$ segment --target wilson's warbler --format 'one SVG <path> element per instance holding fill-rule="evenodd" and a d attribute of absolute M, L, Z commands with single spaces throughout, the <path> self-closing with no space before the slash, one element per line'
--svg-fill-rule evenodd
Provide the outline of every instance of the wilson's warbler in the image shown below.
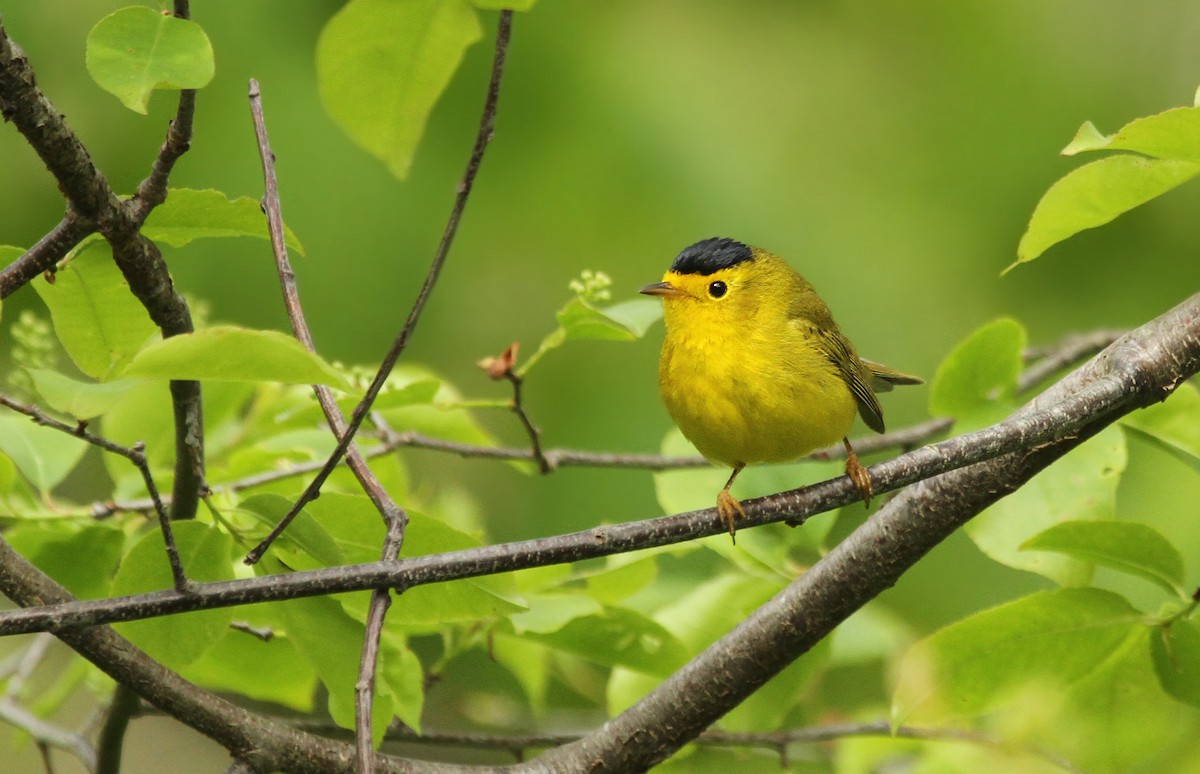
<path fill-rule="evenodd" d="M 717 498 L 718 513 L 733 537 L 736 517 L 746 514 L 729 489 L 746 464 L 790 460 L 842 439 L 847 452 L 846 471 L 869 505 L 873 485 L 847 439 L 856 411 L 873 431 L 884 432 L 883 412 L 874 393 L 890 390 L 893 385 L 920 384 L 922 380 L 859 357 L 812 286 L 783 260 L 764 250 L 727 239 L 710 238 L 682 250 L 660 282 L 643 287 L 640 293 L 662 297 L 666 332 L 660 360 L 660 392 L 670 414 L 682 432 L 706 458 L 731 467 L 733 472 Z"/>

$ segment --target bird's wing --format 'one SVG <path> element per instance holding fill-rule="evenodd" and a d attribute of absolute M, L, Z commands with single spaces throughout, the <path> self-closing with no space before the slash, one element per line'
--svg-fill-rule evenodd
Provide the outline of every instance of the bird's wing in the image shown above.
<path fill-rule="evenodd" d="M 858 406 L 859 412 L 865 423 L 873 430 L 880 433 L 884 432 L 885 427 L 881 406 L 868 383 L 873 381 L 874 374 L 858 357 L 852 345 L 835 326 L 831 329 L 817 328 L 817 346 L 830 360 L 849 389 Z"/>

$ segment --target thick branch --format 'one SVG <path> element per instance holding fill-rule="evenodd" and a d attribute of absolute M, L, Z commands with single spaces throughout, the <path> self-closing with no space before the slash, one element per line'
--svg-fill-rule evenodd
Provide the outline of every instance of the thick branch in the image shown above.
<path fill-rule="evenodd" d="M 1032 476 L 1127 412 L 1164 400 L 1177 385 L 1200 370 L 1200 295 L 1125 337 L 1017 412 L 1006 424 L 1050 421 L 1060 430 L 1041 442 L 1029 438 L 1009 454 L 925 480 L 899 494 L 813 567 L 633 707 L 575 744 L 547 752 L 535 762 L 551 770 L 641 771 L 665 759 L 827 635 L 848 616 L 897 581 L 920 558 L 984 508 L 1023 485 Z"/>
<path fill-rule="evenodd" d="M 723 532 L 714 508 L 655 519 L 611 525 L 559 536 L 405 559 L 390 564 L 375 563 L 195 585 L 188 595 L 167 591 L 103 600 L 79 602 L 39 610 L 27 609 L 0 613 L 0 635 L 59 629 L 151 617 L 186 611 L 384 587 L 399 588 L 549 565 L 677 543 Z M 877 493 L 887 492 L 945 472 L 1074 437 L 1099 422 L 1112 422 L 1119 414 L 1164 398 L 1183 379 L 1195 372 L 1200 353 L 1199 295 L 1127 336 L 1056 387 L 1004 422 L 915 450 L 869 468 Z M 862 496 L 844 475 L 812 486 L 742 502 L 747 512 L 742 529 L 782 520 L 797 525 L 815 514 L 854 502 Z M 991 472 L 998 476 L 1009 468 L 1001 465 Z M 1093 375 L 1104 366 L 1104 380 Z"/>
<path fill-rule="evenodd" d="M 352 774 L 356 771 L 353 746 L 304 733 L 279 722 L 265 719 L 195 686 L 151 658 L 107 627 L 58 634 L 60 639 L 115 680 L 138 694 L 148 703 L 224 746 L 233 756 L 250 764 L 255 772 L 286 771 L 304 774 Z M 62 604 L 73 600 L 65 590 L 0 540 L 0 591 L 19 605 Z M 388 773 L 436 774 L 465 772 L 465 768 L 429 763 L 412 762 L 376 754 L 374 762 L 377 771 Z"/>

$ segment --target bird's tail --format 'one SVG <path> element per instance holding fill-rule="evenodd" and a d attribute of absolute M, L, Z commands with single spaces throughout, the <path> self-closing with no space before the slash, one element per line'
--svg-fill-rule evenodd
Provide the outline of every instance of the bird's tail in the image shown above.
<path fill-rule="evenodd" d="M 869 372 L 871 376 L 871 387 L 874 392 L 884 392 L 891 391 L 896 385 L 916 385 L 923 384 L 924 380 L 918 377 L 907 374 L 892 368 L 866 359 L 860 358 L 863 365 Z"/>

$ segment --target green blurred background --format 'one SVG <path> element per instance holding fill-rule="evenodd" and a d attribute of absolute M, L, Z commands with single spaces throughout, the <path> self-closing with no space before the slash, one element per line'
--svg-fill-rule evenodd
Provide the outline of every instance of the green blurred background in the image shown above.
<path fill-rule="evenodd" d="M 1003 314 L 1023 321 L 1033 343 L 1050 343 L 1068 332 L 1137 325 L 1182 300 L 1200 284 L 1196 219 L 1200 188 L 1192 184 L 1001 277 L 1036 201 L 1051 182 L 1081 162 L 1056 155 L 1086 118 L 1108 133 L 1132 118 L 1191 103 L 1200 77 L 1200 5 L 1182 0 L 1140 4 L 1021 0 L 990 4 L 850 1 L 725 3 L 708 0 L 617 0 L 601 3 L 545 1 L 517 16 L 495 134 L 447 266 L 404 360 L 433 367 L 471 397 L 505 397 L 504 385 L 487 382 L 473 362 L 518 340 L 531 352 L 568 296 L 566 283 L 586 268 L 611 274 L 615 301 L 656 280 L 679 249 L 703 237 L 728 235 L 786 256 L 817 287 L 863 355 L 930 378 L 947 350 L 978 325 Z M 180 161 L 172 183 L 258 197 L 263 187 L 245 95 L 247 78 L 259 78 L 278 166 L 285 218 L 308 250 L 295 260 L 305 309 L 321 352 L 330 360 L 374 365 L 391 342 L 427 270 L 473 139 L 490 64 L 495 13 L 484 14 L 488 37 L 473 49 L 433 115 L 408 181 L 397 181 L 335 128 L 318 101 L 312 56 L 319 30 L 341 3 L 267 1 L 248 3 L 193 3 L 193 15 L 213 39 L 217 78 L 200 93 L 193 150 Z M 93 83 L 83 67 L 88 28 L 121 2 L 5 0 L 0 8 L 8 32 L 28 53 L 41 84 L 120 192 L 129 192 L 143 176 L 173 112 L 173 96 L 156 95 L 148 118 L 131 113 Z M 547 356 L 526 385 L 527 406 L 548 445 L 654 452 L 671 423 L 655 390 L 659 327 L 642 343 L 576 343 Z M 536 478 L 495 463 L 451 461 L 413 452 L 414 486 L 431 473 L 465 478 L 493 541 L 527 538 L 657 514 L 649 473 L 570 469 Z M 287 330 L 268 244 L 250 239 L 201 242 L 166 254 L 178 284 L 191 298 L 205 300 L 211 320 Z M 886 598 L 928 628 L 1040 583 L 982 559 L 964 538 L 950 541 Z M 29 246 L 60 219 L 64 207 L 52 180 L 13 128 L 0 129 L 0 243 Z M 927 390 L 910 388 L 883 401 L 892 428 L 925 418 Z M 501 413 L 483 420 L 505 443 L 524 443 L 515 419 Z M 40 308 L 32 291 L 6 300 L 0 336 L 24 308 Z M 966 572 L 990 585 L 989 595 L 946 580 Z M 1155 493 L 1168 506 L 1187 493 Z"/>

